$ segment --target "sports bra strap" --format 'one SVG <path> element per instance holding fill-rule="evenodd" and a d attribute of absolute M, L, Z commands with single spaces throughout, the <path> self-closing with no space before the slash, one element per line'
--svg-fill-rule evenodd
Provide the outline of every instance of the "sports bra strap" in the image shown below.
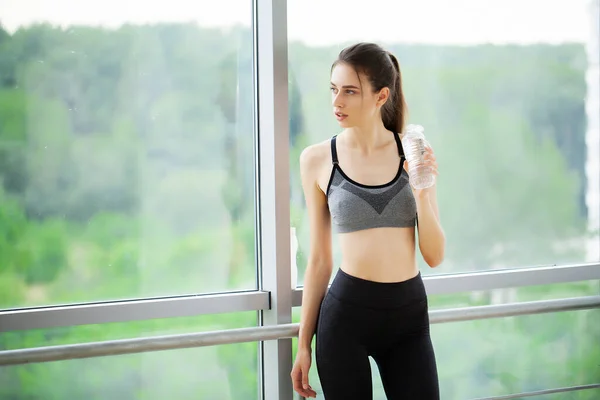
<path fill-rule="evenodd" d="M 332 162 L 334 165 L 338 164 L 337 150 L 336 147 L 336 139 L 337 135 L 334 135 L 331 139 L 331 148 Z"/>
<path fill-rule="evenodd" d="M 402 157 L 400 158 L 404 158 L 404 153 L 402 144 L 398 133 L 394 133 L 394 138 L 395 138 L 398 149 L 399 155 Z"/>

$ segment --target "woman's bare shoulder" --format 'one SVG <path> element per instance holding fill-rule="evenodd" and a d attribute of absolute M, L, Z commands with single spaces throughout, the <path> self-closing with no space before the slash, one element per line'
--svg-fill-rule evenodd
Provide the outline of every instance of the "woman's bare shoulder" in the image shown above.
<path fill-rule="evenodd" d="M 331 173 L 332 159 L 330 143 L 330 139 L 329 139 L 307 146 L 302 152 L 300 156 L 300 171 L 303 181 L 306 183 L 310 182 L 320 188 L 320 192 L 325 192 L 328 180 Z"/>
<path fill-rule="evenodd" d="M 307 172 L 311 170 L 320 170 L 325 164 L 329 164 L 332 162 L 331 155 L 330 139 L 328 139 L 323 141 L 309 145 L 301 152 L 300 161 L 301 170 Z"/>

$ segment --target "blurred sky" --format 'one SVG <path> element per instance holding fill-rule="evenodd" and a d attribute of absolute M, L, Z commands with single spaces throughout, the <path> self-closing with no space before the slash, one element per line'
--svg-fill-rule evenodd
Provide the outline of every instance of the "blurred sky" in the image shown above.
<path fill-rule="evenodd" d="M 323 45 L 358 40 L 371 40 L 387 42 L 466 44 L 486 42 L 499 43 L 529 43 L 536 42 L 557 43 L 567 41 L 586 42 L 591 34 L 590 22 L 591 18 L 588 8 L 589 0 L 361 0 L 288 0 L 288 35 L 291 40 L 300 40 L 311 45 Z M 133 0 L 0 0 L 0 23 L 11 32 L 23 25 L 43 21 L 66 26 L 72 24 L 99 25 L 117 27 L 124 23 L 167 22 L 185 22 L 194 21 L 203 26 L 228 26 L 239 23 L 249 26 L 251 22 L 251 2 L 247 0 L 171 0 L 165 1 Z"/>

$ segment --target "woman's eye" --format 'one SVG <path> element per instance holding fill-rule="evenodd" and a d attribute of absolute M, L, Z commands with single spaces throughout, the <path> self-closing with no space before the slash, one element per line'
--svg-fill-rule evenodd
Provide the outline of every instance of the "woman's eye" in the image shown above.
<path fill-rule="evenodd" d="M 356 94 L 356 91 L 352 90 L 345 90 L 345 94 L 349 95 L 353 95 Z M 331 87 L 330 90 L 333 93 L 337 93 L 337 88 Z"/>

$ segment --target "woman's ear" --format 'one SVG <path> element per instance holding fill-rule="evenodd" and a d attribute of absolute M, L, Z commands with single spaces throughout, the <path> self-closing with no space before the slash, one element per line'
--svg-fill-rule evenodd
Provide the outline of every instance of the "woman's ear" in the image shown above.
<path fill-rule="evenodd" d="M 377 99 L 377 105 L 380 107 L 384 105 L 389 98 L 390 92 L 389 88 L 385 87 L 379 91 L 379 93 Z"/>

